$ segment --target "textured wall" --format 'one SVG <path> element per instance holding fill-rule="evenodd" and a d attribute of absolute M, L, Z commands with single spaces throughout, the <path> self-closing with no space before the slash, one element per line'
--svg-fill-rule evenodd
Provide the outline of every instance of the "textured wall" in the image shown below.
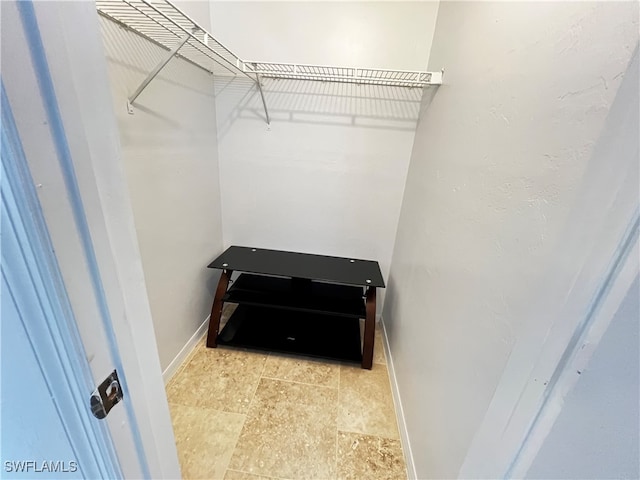
<path fill-rule="evenodd" d="M 637 7 L 636 3 L 500 2 L 444 2 L 440 6 L 429 67 L 446 67 L 445 82 L 433 96 L 425 95 L 425 108 L 416 133 L 393 258 L 384 316 L 418 478 L 455 478 L 473 445 L 473 452 L 462 473 L 471 478 L 500 476 L 496 448 L 523 386 L 520 382 L 539 381 L 528 375 L 553 322 L 577 322 L 581 317 L 637 201 L 637 188 L 631 187 L 634 194 L 614 201 L 625 175 L 637 183 L 637 153 L 626 116 L 607 117 L 637 43 Z M 616 140 L 605 153 L 597 147 L 610 120 L 613 132 L 624 131 L 627 136 Z M 611 219 L 607 237 L 597 237 L 605 218 Z M 579 271 L 593 273 L 577 283 Z M 492 411 L 496 410 L 496 422 L 486 420 Z"/>
<path fill-rule="evenodd" d="M 378 260 L 387 277 L 421 96 L 420 90 L 284 80 L 264 80 L 265 96 L 272 119 L 270 128 L 265 123 L 261 100 L 249 81 L 219 78 L 216 87 L 224 239 L 225 245 L 239 244 Z M 425 69 L 437 7 L 436 3 L 399 2 L 213 2 L 212 7 L 213 33 L 245 59 L 332 64 L 354 64 L 388 68 Z"/>
<path fill-rule="evenodd" d="M 214 93 L 213 79 L 210 74 L 175 57 L 137 99 L 134 114 L 130 116 L 126 110 L 127 98 L 164 55 L 164 50 L 101 17 L 104 42 L 128 185 L 135 218 L 136 228 L 162 368 L 166 369 L 206 318 L 217 279 L 215 272 L 206 269 L 206 265 L 222 251 L 222 239 Z"/>
<path fill-rule="evenodd" d="M 211 1 L 211 8 L 213 34 L 243 60 L 362 67 L 374 67 L 407 70 L 426 70 L 438 8 L 438 1 L 350 1 L 330 2 L 313 0 L 292 2 L 270 1 Z"/>
<path fill-rule="evenodd" d="M 203 28 L 211 33 L 211 21 L 210 6 L 211 2 L 208 0 L 174 0 L 172 3 L 181 10 L 194 21 Z"/>

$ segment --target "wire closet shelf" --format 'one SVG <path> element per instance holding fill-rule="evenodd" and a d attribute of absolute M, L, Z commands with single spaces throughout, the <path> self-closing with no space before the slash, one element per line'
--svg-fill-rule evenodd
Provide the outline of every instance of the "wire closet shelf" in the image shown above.
<path fill-rule="evenodd" d="M 298 64 L 271 63 L 262 62 L 245 62 L 245 70 L 267 78 L 277 78 L 350 83 L 402 87 L 421 87 L 442 83 L 442 72 L 406 71 L 382 69 L 345 67 Z"/>
<path fill-rule="evenodd" d="M 133 114 L 132 104 L 139 95 L 173 56 L 177 56 L 213 74 L 236 75 L 246 76 L 255 82 L 261 96 L 268 124 L 269 116 L 261 85 L 260 78 L 289 79 L 415 88 L 441 84 L 443 72 L 408 71 L 381 69 L 264 62 L 245 62 L 168 0 L 96 0 L 98 13 L 123 27 L 133 31 L 167 51 L 167 55 L 149 75 L 129 98 L 128 106 L 129 112 Z"/>

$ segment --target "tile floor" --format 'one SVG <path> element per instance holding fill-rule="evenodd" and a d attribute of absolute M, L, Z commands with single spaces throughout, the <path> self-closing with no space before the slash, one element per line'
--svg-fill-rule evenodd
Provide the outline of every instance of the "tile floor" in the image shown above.
<path fill-rule="evenodd" d="M 166 387 L 183 477 L 187 479 L 259 480 L 266 479 L 349 479 L 360 480 L 389 479 L 406 479 L 406 469 L 400 442 L 382 343 L 382 335 L 377 331 L 373 370 L 363 370 L 358 365 L 227 348 L 207 349 L 202 340 Z M 223 322 L 232 311 L 226 308 Z"/>

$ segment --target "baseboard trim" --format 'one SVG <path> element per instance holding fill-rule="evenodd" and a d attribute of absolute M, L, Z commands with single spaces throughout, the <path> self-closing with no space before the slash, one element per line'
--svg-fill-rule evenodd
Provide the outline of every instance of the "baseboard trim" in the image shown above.
<path fill-rule="evenodd" d="M 163 372 L 163 380 L 166 385 L 177 372 L 200 340 L 206 333 L 209 320 L 209 315 L 198 328 L 196 331 L 183 347 L 180 351 Z"/>
<path fill-rule="evenodd" d="M 407 470 L 408 480 L 418 480 L 413 459 L 413 455 L 410 442 L 401 399 L 393 362 L 391 351 L 385 325 L 382 317 L 379 324 L 382 328 L 382 334 L 384 341 L 384 348 L 390 380 L 393 399 L 395 408 L 401 443 L 403 448 Z"/>

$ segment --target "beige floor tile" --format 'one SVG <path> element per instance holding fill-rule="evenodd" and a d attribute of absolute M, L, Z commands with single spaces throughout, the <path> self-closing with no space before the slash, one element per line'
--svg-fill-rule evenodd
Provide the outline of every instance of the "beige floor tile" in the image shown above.
<path fill-rule="evenodd" d="M 223 307 L 222 313 L 220 321 L 219 330 L 220 331 L 224 328 L 229 319 L 234 312 L 238 305 L 233 303 L 225 303 Z"/>
<path fill-rule="evenodd" d="M 210 409 L 171 404 L 170 407 L 174 431 L 183 479 L 223 479 L 245 419 L 244 415 L 219 411 Z"/>
<path fill-rule="evenodd" d="M 382 332 L 382 325 L 376 322 L 374 345 L 373 363 L 386 364 L 386 359 L 384 351 L 384 342 Z M 361 319 L 360 322 L 361 346 L 364 338 L 364 319 Z"/>
<path fill-rule="evenodd" d="M 382 364 L 386 365 L 386 359 L 384 351 L 384 341 L 382 333 L 382 325 L 377 325 L 376 327 L 373 359 L 373 363 Z"/>
<path fill-rule="evenodd" d="M 199 349 L 204 348 L 204 344 L 202 341 L 198 341 L 196 345 L 193 349 L 187 356 L 184 361 L 175 372 L 169 381 L 165 386 L 165 391 L 167 398 L 172 385 L 176 380 L 180 374 L 186 367 Z"/>
<path fill-rule="evenodd" d="M 268 477 L 256 475 L 244 472 L 241 472 L 233 470 L 227 470 L 223 480 L 270 480 L 274 477 Z"/>
<path fill-rule="evenodd" d="M 261 375 L 267 356 L 264 354 L 220 347 L 213 349 L 203 347 L 198 349 L 187 365 L 179 374 L 175 376 L 167 387 L 167 394 L 169 402 L 183 405 L 211 408 L 228 412 L 242 413 L 246 412 Z"/>
<path fill-rule="evenodd" d="M 401 447 L 399 440 L 385 438 L 369 435 L 338 431 L 337 475 L 339 479 L 344 480 L 392 480 L 403 480 L 407 478 L 405 464 Z"/>
<path fill-rule="evenodd" d="M 280 478 L 303 479 L 335 479 L 336 443 L 337 389 L 263 378 L 258 386 L 245 423 L 229 466 L 233 470 Z"/>
<path fill-rule="evenodd" d="M 340 363 L 323 360 L 318 360 L 306 357 L 282 355 L 270 354 L 267 360 L 262 376 L 264 377 L 337 388 L 339 384 Z"/>
<path fill-rule="evenodd" d="M 387 369 L 385 365 L 374 364 L 372 370 L 367 370 L 354 366 L 342 365 L 340 371 L 339 405 L 338 418 L 338 429 L 346 431 L 355 432 L 397 439 L 399 436 Z"/>

